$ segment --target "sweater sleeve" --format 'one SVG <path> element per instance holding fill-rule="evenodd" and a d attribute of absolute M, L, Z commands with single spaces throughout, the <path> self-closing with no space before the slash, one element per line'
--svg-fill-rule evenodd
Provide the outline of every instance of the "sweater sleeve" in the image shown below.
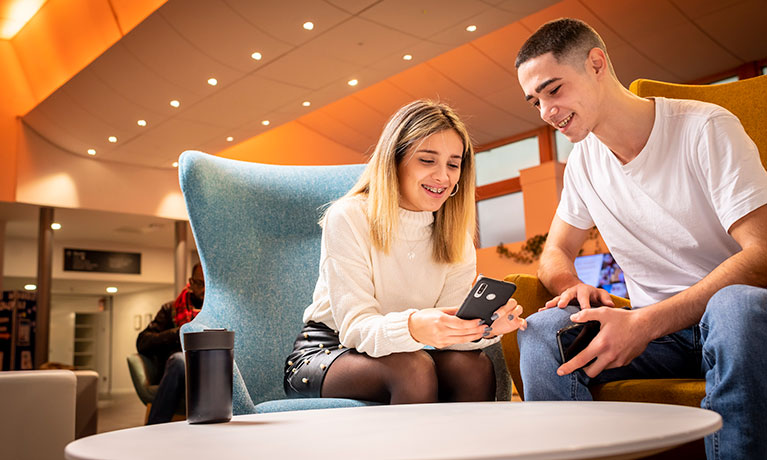
<path fill-rule="evenodd" d="M 353 202 L 345 206 L 334 206 L 328 212 L 323 235 L 324 256 L 320 269 L 327 283 L 331 310 L 334 321 L 338 327 L 341 344 L 373 357 L 379 357 L 398 352 L 408 352 L 420 350 L 424 346 L 413 339 L 408 328 L 409 317 L 416 309 L 411 309 L 383 314 L 380 305 L 375 296 L 375 287 L 370 253 L 372 249 L 366 218 L 359 202 Z"/>

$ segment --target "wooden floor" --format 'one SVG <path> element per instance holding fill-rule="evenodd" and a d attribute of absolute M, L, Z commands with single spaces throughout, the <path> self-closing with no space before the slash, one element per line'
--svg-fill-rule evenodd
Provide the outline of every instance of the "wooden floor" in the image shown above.
<path fill-rule="evenodd" d="M 100 397 L 98 404 L 98 426 L 97 431 L 100 433 L 133 427 L 142 426 L 144 422 L 145 412 L 145 407 L 138 397 L 134 392 L 121 394 L 114 394 L 107 396 Z"/>

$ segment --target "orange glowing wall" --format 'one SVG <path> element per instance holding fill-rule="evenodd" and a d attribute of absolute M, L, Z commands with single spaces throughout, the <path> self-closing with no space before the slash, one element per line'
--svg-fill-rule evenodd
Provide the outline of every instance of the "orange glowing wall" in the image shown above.
<path fill-rule="evenodd" d="M 48 0 L 33 18 L 10 40 L 0 40 L 0 87 L 3 93 L 0 108 L 0 201 L 16 201 L 17 170 L 21 131 L 19 118 L 27 113 L 111 46 L 167 0 Z"/>
<path fill-rule="evenodd" d="M 218 154 L 223 157 L 238 160 L 271 164 L 296 165 L 330 165 L 364 163 L 368 159 L 360 153 L 342 145 L 306 127 L 297 121 L 292 121 L 227 149 Z"/>

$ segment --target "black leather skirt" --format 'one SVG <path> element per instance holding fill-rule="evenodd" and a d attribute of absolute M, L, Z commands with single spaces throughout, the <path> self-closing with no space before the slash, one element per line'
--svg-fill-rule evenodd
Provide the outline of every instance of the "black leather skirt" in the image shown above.
<path fill-rule="evenodd" d="M 324 324 L 311 321 L 304 325 L 294 343 L 294 349 L 287 357 L 284 369 L 284 389 L 287 397 L 298 398 L 320 397 L 321 390 L 325 375 L 335 359 L 351 349 L 341 346 L 338 336 L 338 332 L 334 331 Z"/>

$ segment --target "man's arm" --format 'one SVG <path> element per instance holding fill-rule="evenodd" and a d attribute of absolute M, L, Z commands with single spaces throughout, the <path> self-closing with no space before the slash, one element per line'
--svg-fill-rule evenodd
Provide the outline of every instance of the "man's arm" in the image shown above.
<path fill-rule="evenodd" d="M 646 311 L 646 321 L 654 338 L 669 334 L 699 322 L 705 310 L 708 300 L 719 290 L 728 285 L 739 284 L 767 287 L 767 223 L 767 205 L 763 205 L 737 221 L 729 229 L 730 234 L 742 248 L 742 250 L 728 258 L 696 284 L 674 296 L 656 304 Z"/>
<path fill-rule="evenodd" d="M 743 249 L 728 258 L 699 282 L 682 292 L 658 303 L 633 311 L 610 309 L 599 309 L 579 312 L 571 317 L 576 323 L 595 319 L 603 324 L 599 334 L 585 350 L 559 368 L 558 375 L 567 374 L 587 364 L 595 356 L 598 360 L 585 369 L 587 375 L 594 377 L 603 370 L 626 365 L 643 351 L 651 340 L 677 331 L 700 321 L 710 297 L 723 287 L 734 284 L 744 284 L 765 287 L 767 283 L 767 240 L 764 236 L 767 232 L 767 204 L 738 219 L 728 231 Z"/>
<path fill-rule="evenodd" d="M 605 291 L 583 283 L 578 277 L 574 265 L 574 261 L 588 234 L 588 230 L 583 230 L 568 224 L 556 215 L 552 222 L 545 246 L 540 261 L 540 265 L 537 273 L 540 280 L 550 292 L 560 294 L 546 303 L 544 309 L 557 306 L 563 309 L 572 299 L 577 298 L 582 308 L 590 308 L 591 301 L 595 301 L 605 305 L 614 306 L 609 294 Z"/>

